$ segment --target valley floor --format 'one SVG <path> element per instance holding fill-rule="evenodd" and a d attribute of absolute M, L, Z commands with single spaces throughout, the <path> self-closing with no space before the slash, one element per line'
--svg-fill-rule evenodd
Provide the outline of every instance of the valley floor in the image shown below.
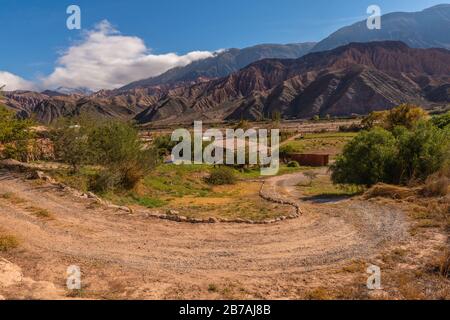
<path fill-rule="evenodd" d="M 414 298 L 449 298 L 449 284 L 447 280 L 421 275 L 420 286 L 403 279 L 419 279 L 417 273 L 422 270 L 422 262 L 437 254 L 446 243 L 445 235 L 436 230 L 426 235 L 414 236 L 409 232 L 411 220 L 397 205 L 357 199 L 319 204 L 310 202 L 302 202 L 303 214 L 300 218 L 267 225 L 225 224 L 199 224 L 177 223 L 116 212 L 102 207 L 88 199 L 81 200 L 50 185 L 27 180 L 22 175 L 0 170 L 0 226 L 0 233 L 13 235 L 19 242 L 18 248 L 0 254 L 0 296 L 7 299 L 77 298 L 102 299 L 316 299 Z M 302 195 L 297 186 L 305 177 L 302 172 L 273 178 L 268 182 L 280 195 L 299 201 Z M 383 290 L 371 292 L 366 289 L 367 274 L 366 269 L 370 264 L 380 265 L 382 272 Z M 83 290 L 70 293 L 66 288 L 66 269 L 73 264 L 81 267 Z"/>

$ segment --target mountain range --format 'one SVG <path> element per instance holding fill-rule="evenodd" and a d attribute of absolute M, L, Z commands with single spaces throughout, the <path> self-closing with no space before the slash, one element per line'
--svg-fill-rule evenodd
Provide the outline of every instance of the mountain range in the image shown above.
<path fill-rule="evenodd" d="M 40 93 L 23 91 L 6 92 L 2 102 L 23 117 L 34 117 L 45 124 L 61 116 L 72 116 L 87 112 L 103 117 L 134 119 L 141 123 L 153 122 L 174 123 L 203 119 L 213 121 L 246 119 L 257 120 L 271 117 L 274 112 L 279 112 L 285 119 L 310 117 L 317 114 L 326 115 L 345 116 L 352 113 L 365 114 L 371 111 L 386 109 L 403 102 L 413 102 L 427 107 L 450 104 L 450 50 L 450 33 L 450 5 L 440 5 L 415 13 L 393 13 L 382 16 L 382 30 L 367 30 L 365 21 L 341 29 L 319 43 L 311 43 L 280 45 L 260 45 L 248 48 L 222 50 L 210 58 L 197 61 L 186 66 L 170 70 L 156 77 L 140 80 L 114 90 L 102 90 L 94 94 L 83 88 L 74 89 L 64 88 Z"/>
<path fill-rule="evenodd" d="M 450 4 L 441 4 L 424 10 L 419 12 L 398 12 L 386 14 L 381 17 L 381 29 L 369 30 L 365 20 L 340 29 L 315 45 L 311 51 L 314 52 L 329 50 L 354 42 L 391 41 L 401 41 L 414 48 L 441 48 L 450 49 L 450 9 Z"/>
<path fill-rule="evenodd" d="M 188 122 L 201 119 L 209 121 L 246 119 L 259 120 L 269 118 L 278 111 L 284 119 L 298 118 L 307 118 L 317 115 L 345 116 L 352 113 L 366 114 L 372 111 L 388 109 L 401 103 L 416 103 L 428 108 L 437 103 L 447 104 L 450 100 L 448 88 L 450 81 L 450 51 L 445 49 L 413 49 L 401 42 L 387 42 L 353 43 L 328 51 L 309 54 L 299 59 L 269 59 L 258 61 L 239 71 L 220 79 L 171 90 L 155 104 L 135 117 L 141 123 L 154 122 Z"/>

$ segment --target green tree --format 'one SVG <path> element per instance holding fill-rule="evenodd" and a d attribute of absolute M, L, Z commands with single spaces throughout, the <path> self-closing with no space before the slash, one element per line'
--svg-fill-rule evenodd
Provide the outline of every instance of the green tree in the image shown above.
<path fill-rule="evenodd" d="M 93 156 L 92 152 L 96 151 L 89 148 L 88 139 L 95 125 L 95 121 L 90 118 L 86 115 L 82 115 L 72 118 L 61 118 L 53 125 L 53 129 L 51 132 L 54 145 L 55 154 L 56 158 L 68 164 L 72 167 L 72 173 L 77 172 L 81 165 L 88 164 Z"/>
<path fill-rule="evenodd" d="M 14 112 L 7 110 L 6 107 L 0 105 L 0 143 L 3 147 L 2 157 L 13 158 L 22 161 L 26 161 L 29 152 L 32 146 L 32 141 L 34 134 L 32 127 L 33 124 L 31 120 L 17 118 Z"/>
<path fill-rule="evenodd" d="M 423 181 L 430 175 L 438 171 L 450 157 L 450 128 L 444 129 L 440 129 L 427 122 L 421 122 L 412 130 L 408 130 L 404 127 L 396 127 L 393 132 L 397 140 L 398 155 L 396 159 L 398 171 L 400 175 L 396 183 L 406 183 L 413 179 Z"/>
<path fill-rule="evenodd" d="M 331 166 L 333 183 L 342 184 L 354 184 L 370 186 L 379 182 L 391 182 L 395 173 L 395 164 L 393 161 L 397 153 L 395 136 L 390 132 L 381 128 L 375 128 L 370 131 L 364 131 L 352 140 L 345 146 L 343 154 L 338 157 L 335 163 Z"/>
<path fill-rule="evenodd" d="M 139 136 L 139 132 L 132 124 L 111 120 L 93 128 L 88 137 L 88 148 L 90 151 L 90 161 L 94 163 L 106 167 L 104 175 L 112 177 L 116 181 L 115 185 L 120 188 L 131 189 L 147 174 L 156 166 L 158 159 L 156 150 L 152 148 L 147 148 Z"/>

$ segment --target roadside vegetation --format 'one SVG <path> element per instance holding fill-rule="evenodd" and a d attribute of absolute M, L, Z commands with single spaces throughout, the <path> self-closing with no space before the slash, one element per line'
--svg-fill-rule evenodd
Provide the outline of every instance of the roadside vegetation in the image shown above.
<path fill-rule="evenodd" d="M 331 167 L 333 182 L 340 184 L 353 184 L 364 185 L 369 187 L 378 183 L 384 183 L 402 185 L 406 185 L 414 183 L 423 183 L 433 175 L 448 176 L 450 155 L 450 127 L 439 120 L 439 126 L 434 125 L 436 120 L 430 120 L 421 108 L 408 105 L 401 105 L 393 110 L 368 116 L 369 121 L 363 121 L 367 127 L 345 146 L 342 154 Z"/>
<path fill-rule="evenodd" d="M 8 110 L 4 106 L 0 105 L 0 158 L 12 158 L 21 161 L 27 161 L 27 156 L 33 147 L 32 143 L 33 141 L 34 133 L 31 129 L 34 123 L 30 120 L 24 120 L 17 118 L 13 112 Z"/>
<path fill-rule="evenodd" d="M 90 180 L 84 183 L 88 190 L 103 192 L 122 190 L 131 190 L 156 166 L 158 158 L 155 150 L 144 145 L 139 136 L 138 130 L 131 124 L 114 120 L 97 121 L 86 116 L 81 116 L 76 118 L 60 120 L 54 127 L 52 131 L 52 138 L 54 142 L 55 158 L 70 165 L 70 174 L 75 175 L 82 173 L 87 173 Z M 81 171 L 83 165 L 85 171 Z"/>

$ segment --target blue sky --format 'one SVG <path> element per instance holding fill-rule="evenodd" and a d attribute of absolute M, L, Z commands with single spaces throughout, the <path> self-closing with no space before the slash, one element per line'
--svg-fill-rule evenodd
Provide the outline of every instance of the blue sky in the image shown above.
<path fill-rule="evenodd" d="M 54 0 L 2 0 L 0 12 L 0 36 L 2 40 L 2 50 L 0 50 L 0 71 L 6 71 L 26 79 L 34 80 L 52 73 L 59 57 L 72 46 L 84 41 L 88 30 L 93 30 L 96 24 L 106 19 L 113 28 L 125 36 L 140 37 L 152 54 L 164 54 L 172 52 L 182 56 L 193 51 L 212 51 L 223 48 L 244 47 L 261 43 L 287 43 L 320 40 L 341 27 L 363 19 L 366 15 L 367 6 L 378 3 L 382 10 L 382 14 L 395 11 L 417 11 L 446 1 L 420 0 L 342 0 L 337 1 L 321 0 L 229 0 L 225 1 L 203 0 L 167 0 L 163 1 L 141 0 L 74 0 L 70 1 Z M 72 4 L 80 5 L 82 12 L 82 31 L 69 31 L 66 27 L 66 8 Z"/>

